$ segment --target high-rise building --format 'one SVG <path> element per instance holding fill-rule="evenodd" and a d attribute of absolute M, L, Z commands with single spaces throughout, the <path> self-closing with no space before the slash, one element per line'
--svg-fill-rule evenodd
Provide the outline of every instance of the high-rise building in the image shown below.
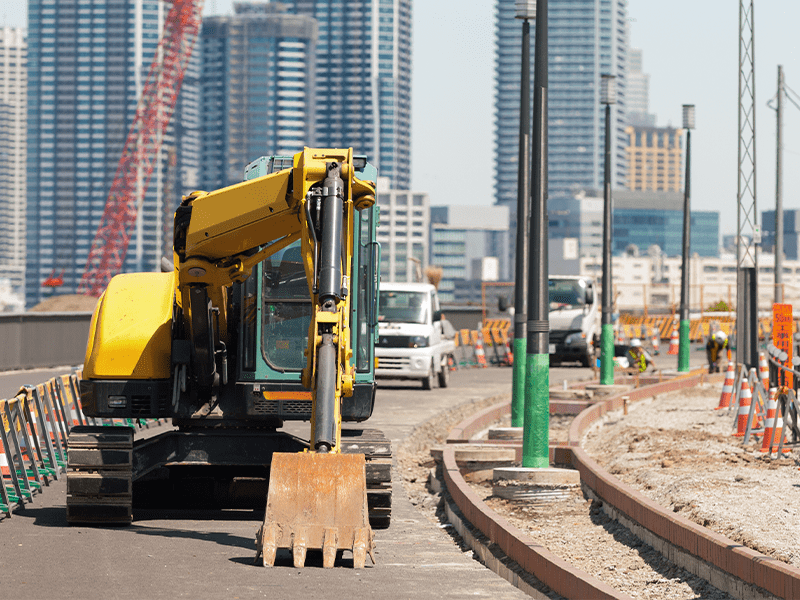
<path fill-rule="evenodd" d="M 317 21 L 305 15 L 289 14 L 284 3 L 235 3 L 235 15 L 210 17 L 204 20 L 202 31 L 202 189 L 212 190 L 242 181 L 244 166 L 262 155 L 290 155 L 317 144 L 314 133 L 314 66 L 317 32 Z"/>
<path fill-rule="evenodd" d="M 627 121 L 629 125 L 649 127 L 656 127 L 656 115 L 649 113 L 649 74 L 643 73 L 642 49 L 630 48 L 628 53 L 627 78 Z"/>
<path fill-rule="evenodd" d="M 380 221 L 377 233 L 377 240 L 381 246 L 381 280 L 389 282 L 416 282 L 425 281 L 425 271 L 428 264 L 430 216 L 430 202 L 428 193 L 389 189 L 390 179 L 379 176 L 377 198 L 380 209 Z"/>
<path fill-rule="evenodd" d="M 345 2 L 332 2 L 328 0 L 286 0 L 294 12 L 314 17 L 318 21 L 319 33 L 316 56 L 316 105 L 314 126 L 318 145 L 326 147 L 353 147 L 357 153 L 367 155 L 370 161 L 377 166 L 379 174 L 390 179 L 392 189 L 407 190 L 410 185 L 411 39 L 412 0 L 349 0 Z"/>
<path fill-rule="evenodd" d="M 613 157 L 612 182 L 615 187 L 624 184 L 625 168 L 627 90 L 626 63 L 627 46 L 626 31 L 627 0 L 550 0 L 548 15 L 549 54 L 548 127 L 548 189 L 550 197 L 573 194 L 576 189 L 602 189 L 604 168 L 604 107 L 600 103 L 601 74 L 616 75 L 617 102 L 611 106 Z M 495 152 L 496 203 L 516 209 L 521 63 L 521 21 L 515 18 L 515 0 L 496 0 Z M 532 25 L 531 45 L 532 55 L 535 44 Z M 535 62 L 531 59 L 531 82 Z"/>
<path fill-rule="evenodd" d="M 34 305 L 54 291 L 41 285 L 51 275 L 63 275 L 63 283 L 55 293 L 74 293 L 78 287 L 92 242 L 103 215 L 105 204 L 153 57 L 170 3 L 144 0 L 38 0 L 29 4 L 28 61 L 28 114 L 26 306 Z M 197 144 L 196 104 L 193 100 L 179 103 L 165 136 L 127 249 L 124 270 L 158 270 L 164 244 L 164 188 L 176 190 L 196 189 L 197 154 L 185 150 L 193 142 Z M 199 97 L 199 91 L 192 79 L 192 66 L 182 94 Z M 169 186 L 170 152 L 174 153 L 175 186 Z"/>
<path fill-rule="evenodd" d="M 786 259 L 797 260 L 800 256 L 800 210 L 795 209 L 791 210 L 783 210 L 783 251 Z M 764 251 L 774 253 L 776 233 L 775 221 L 775 210 L 762 211 L 762 247 Z M 735 248 L 735 236 L 729 246 Z M 763 260 L 759 262 L 763 265 Z"/>
<path fill-rule="evenodd" d="M 21 300 L 24 281 L 25 259 L 25 235 L 26 173 L 25 166 L 26 144 L 27 76 L 27 48 L 24 30 L 18 28 L 2 27 L 0 31 L 0 279 L 7 280 L 12 294 L 16 294 Z"/>
<path fill-rule="evenodd" d="M 628 174 L 626 187 L 631 190 L 663 191 L 678 192 L 682 190 L 682 139 L 683 129 L 649 127 L 629 125 L 625 130 L 629 140 L 627 150 Z"/>

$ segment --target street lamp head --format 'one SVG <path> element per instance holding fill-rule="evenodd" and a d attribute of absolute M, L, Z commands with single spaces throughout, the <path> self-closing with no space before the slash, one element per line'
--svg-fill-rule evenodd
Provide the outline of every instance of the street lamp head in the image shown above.
<path fill-rule="evenodd" d="M 536 0 L 516 0 L 515 5 L 517 19 L 535 19 L 536 15 Z"/>
<path fill-rule="evenodd" d="M 616 93 L 615 76 L 610 74 L 601 74 L 601 87 L 600 102 L 603 104 L 614 104 L 616 101 Z"/>
<path fill-rule="evenodd" d="M 689 130 L 695 128 L 695 105 L 683 105 L 683 128 Z"/>

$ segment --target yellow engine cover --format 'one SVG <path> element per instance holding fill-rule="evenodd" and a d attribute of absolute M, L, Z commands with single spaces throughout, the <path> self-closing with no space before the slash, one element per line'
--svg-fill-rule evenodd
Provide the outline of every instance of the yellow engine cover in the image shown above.
<path fill-rule="evenodd" d="M 117 275 L 112 279 L 98 304 L 93 316 L 83 372 L 84 379 L 168 379 L 170 375 L 173 300 L 175 287 L 175 273 L 140 273 Z"/>

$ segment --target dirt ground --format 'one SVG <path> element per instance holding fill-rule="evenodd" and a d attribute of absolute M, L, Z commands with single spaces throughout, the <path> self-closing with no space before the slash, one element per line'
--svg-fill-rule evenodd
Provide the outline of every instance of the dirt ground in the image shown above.
<path fill-rule="evenodd" d="M 753 549 L 800 567 L 800 554 L 796 542 L 800 526 L 800 474 L 796 451 L 781 460 L 759 452 L 760 440 L 745 447 L 733 435 L 734 411 L 716 411 L 722 386 L 718 384 L 665 395 L 631 405 L 627 417 L 620 411 L 610 413 L 585 436 L 582 446 L 611 473 L 660 504 Z M 577 487 L 564 499 L 546 504 L 495 497 L 491 484 L 472 484 L 488 506 L 557 555 L 632 597 L 652 599 L 726 599 L 730 596 L 675 565 L 604 514 L 601 504 L 586 499 Z M 398 464 L 411 500 L 432 520 L 441 521 L 440 497 L 428 493 L 425 484 L 433 464 L 429 447 L 442 443 L 448 429 L 479 408 L 465 406 L 454 415 L 441 415 L 415 432 L 398 451 Z M 550 417 L 550 442 L 564 441 L 571 417 Z"/>

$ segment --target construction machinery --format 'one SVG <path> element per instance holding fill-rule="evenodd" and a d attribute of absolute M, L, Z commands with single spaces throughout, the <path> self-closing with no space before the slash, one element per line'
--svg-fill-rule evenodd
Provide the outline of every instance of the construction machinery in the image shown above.
<path fill-rule="evenodd" d="M 321 549 L 325 567 L 332 566 L 338 550 L 352 550 L 354 566 L 361 567 L 373 548 L 373 528 L 389 526 L 391 509 L 389 441 L 378 431 L 341 426 L 369 419 L 375 403 L 374 352 L 377 317 L 379 246 L 375 240 L 378 210 L 375 204 L 376 169 L 351 150 L 307 148 L 292 157 L 263 157 L 246 167 L 244 182 L 209 193 L 196 192 L 184 197 L 174 222 L 174 268 L 171 272 L 123 274 L 112 278 L 93 315 L 80 390 L 83 413 L 97 419 L 172 419 L 173 429 L 153 436 L 133 436 L 128 426 L 76 426 L 69 436 L 68 523 L 131 523 L 133 505 L 263 507 L 267 495 L 265 520 L 255 542 L 264 566 L 273 564 L 278 548 L 292 549 L 295 567 L 304 565 L 306 549 Z M 292 421 L 311 421 L 309 440 L 285 431 Z"/>

